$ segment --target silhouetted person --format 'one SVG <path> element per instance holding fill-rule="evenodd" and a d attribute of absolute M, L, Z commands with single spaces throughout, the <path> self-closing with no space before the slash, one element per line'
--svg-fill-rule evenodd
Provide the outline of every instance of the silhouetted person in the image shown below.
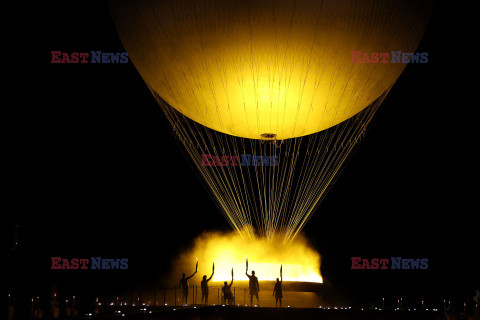
<path fill-rule="evenodd" d="M 39 297 L 37 297 L 34 303 L 34 299 L 32 297 L 31 314 L 31 318 L 34 319 L 42 319 L 43 317 L 43 309 L 42 309 L 40 304 Z"/>
<path fill-rule="evenodd" d="M 72 309 L 70 304 L 67 298 L 66 302 L 66 306 L 65 313 L 66 317 L 71 317 L 72 315 Z"/>
<path fill-rule="evenodd" d="M 51 302 L 51 315 L 53 319 L 58 319 L 60 311 L 57 299 L 54 297 Z"/>
<path fill-rule="evenodd" d="M 447 320 L 455 320 L 457 319 L 457 315 L 456 314 L 453 310 L 449 308 L 449 309 L 446 310 L 445 315 Z"/>
<path fill-rule="evenodd" d="M 9 298 L 8 301 L 8 320 L 12 320 L 14 315 L 14 308 L 13 304 L 10 299 L 10 293 L 8 297 Z"/>
<path fill-rule="evenodd" d="M 473 307 L 472 313 L 469 315 L 467 315 L 469 320 L 473 319 L 478 320 L 476 319 L 480 319 L 480 307 L 479 309 L 480 301 L 480 290 L 478 289 L 476 290 L 476 294 L 473 298 L 475 304 Z"/>
<path fill-rule="evenodd" d="M 202 301 L 206 307 L 208 303 L 208 298 L 209 292 L 208 283 L 212 278 L 214 274 L 214 264 L 212 268 L 212 273 L 209 279 L 208 277 L 208 280 L 206 275 L 203 276 L 203 280 L 201 282 L 202 300 Z"/>
<path fill-rule="evenodd" d="M 476 320 L 480 319 L 480 317 L 476 312 L 474 309 L 470 308 L 467 311 L 466 309 L 465 315 L 468 320 Z"/>
<path fill-rule="evenodd" d="M 255 271 L 252 271 L 252 275 L 248 275 L 247 270 L 246 273 L 245 273 L 249 279 L 249 287 L 250 297 L 251 307 L 253 303 L 253 296 L 255 295 L 257 299 L 258 305 L 259 307 L 259 299 L 258 295 L 259 289 L 259 284 L 258 279 L 255 275 Z"/>
<path fill-rule="evenodd" d="M 188 293 L 189 285 L 188 280 L 194 276 L 197 272 L 198 266 L 198 260 L 197 262 L 196 269 L 194 273 L 191 276 L 187 277 L 186 277 L 185 273 L 182 274 L 182 278 L 180 280 L 180 286 L 182 290 L 182 303 L 184 300 L 184 304 L 187 305 L 188 299 Z"/>
<path fill-rule="evenodd" d="M 232 272 L 232 281 L 228 285 L 226 280 L 224 283 L 224 287 L 222 289 L 224 300 L 226 304 L 227 302 L 231 305 L 233 301 L 233 295 L 231 291 L 231 287 L 233 283 L 234 279 L 233 278 L 233 269 Z"/>
<path fill-rule="evenodd" d="M 282 288 L 283 278 L 281 277 L 282 278 L 280 281 L 278 277 L 274 286 L 273 296 L 274 294 L 276 301 L 276 308 L 278 305 L 277 306 L 278 302 L 281 308 L 282 306 L 282 297 L 283 299 Z"/>
<path fill-rule="evenodd" d="M 14 313 L 14 309 L 13 305 L 9 304 L 8 307 L 8 320 L 12 320 L 13 318 Z"/>

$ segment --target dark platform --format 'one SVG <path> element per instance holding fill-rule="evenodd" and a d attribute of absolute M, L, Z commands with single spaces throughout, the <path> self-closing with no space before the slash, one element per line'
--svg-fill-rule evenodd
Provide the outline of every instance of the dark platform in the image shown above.
<path fill-rule="evenodd" d="M 217 306 L 215 307 L 204 307 L 176 309 L 169 309 L 133 314 L 125 314 L 125 316 L 116 315 L 97 317 L 93 316 L 91 319 L 144 319 L 148 320 L 171 319 L 193 319 L 197 320 L 210 319 L 221 320 L 225 319 L 252 320 L 258 319 L 263 320 L 275 319 L 276 320 L 290 319 L 297 320 L 317 319 L 334 320 L 352 319 L 359 320 L 391 320 L 410 319 L 414 320 L 418 319 L 431 320 L 443 319 L 443 312 L 409 312 L 391 311 L 393 312 L 350 310 L 336 310 L 296 308 L 262 308 Z"/>

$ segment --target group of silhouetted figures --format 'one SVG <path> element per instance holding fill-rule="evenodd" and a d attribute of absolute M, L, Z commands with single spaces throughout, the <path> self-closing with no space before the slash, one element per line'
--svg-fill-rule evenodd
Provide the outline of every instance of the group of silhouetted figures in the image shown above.
<path fill-rule="evenodd" d="M 246 275 L 249 280 L 249 285 L 250 305 L 253 306 L 253 297 L 255 296 L 257 301 L 257 305 L 260 306 L 258 293 L 260 291 L 258 278 L 255 275 L 255 271 L 251 270 L 251 275 L 248 274 L 248 262 L 247 264 Z M 231 289 L 234 280 L 233 267 L 232 270 L 232 278 L 229 284 L 226 280 L 222 288 L 223 300 L 226 304 L 232 305 L 234 302 L 234 296 Z M 198 261 L 197 263 L 196 269 L 193 274 L 187 277 L 184 272 L 180 281 L 180 285 L 182 292 L 182 303 L 186 305 L 188 300 L 189 286 L 188 280 L 196 274 L 198 269 Z M 213 278 L 214 272 L 214 264 L 213 264 L 211 277 L 207 278 L 207 275 L 203 275 L 201 283 L 201 303 L 208 306 L 208 299 L 209 293 L 208 282 Z M 280 272 L 280 279 L 277 277 L 273 292 L 276 300 L 276 305 L 281 307 L 283 295 L 282 292 L 282 282 L 283 284 L 282 272 Z"/>
<path fill-rule="evenodd" d="M 28 314 L 30 319 L 60 319 L 60 303 L 57 298 L 56 294 L 51 298 L 50 305 L 50 312 L 44 310 L 44 309 L 40 303 L 40 297 L 32 298 L 28 313 L 24 313 L 21 309 L 19 315 L 16 315 L 15 310 L 14 304 L 9 293 L 8 298 L 8 320 L 28 318 Z M 78 313 L 77 306 L 74 299 L 73 301 L 69 303 L 69 300 L 66 300 L 65 308 L 62 317 L 70 318 L 71 317 L 77 317 Z"/>

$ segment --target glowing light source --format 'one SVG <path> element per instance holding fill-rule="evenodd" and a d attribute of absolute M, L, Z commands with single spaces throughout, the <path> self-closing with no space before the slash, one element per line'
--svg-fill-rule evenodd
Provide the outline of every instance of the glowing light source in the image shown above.
<path fill-rule="evenodd" d="M 230 281 L 232 277 L 231 271 L 233 266 L 236 281 L 241 280 L 248 280 L 245 271 L 246 266 L 245 261 L 246 254 L 248 254 L 248 272 L 254 271 L 260 281 L 273 281 L 280 276 L 279 270 L 281 265 L 284 281 L 296 281 L 322 283 L 323 279 L 320 273 L 320 255 L 310 247 L 305 239 L 299 238 L 287 245 L 281 244 L 270 244 L 263 238 L 258 238 L 252 243 L 234 232 L 226 233 L 220 233 L 208 232 L 195 239 L 194 247 L 179 257 L 179 261 L 175 264 L 177 271 L 179 265 L 187 270 L 191 268 L 191 256 L 198 256 L 199 262 L 198 277 L 211 273 L 211 263 L 215 258 L 215 273 L 212 281 Z"/>
<path fill-rule="evenodd" d="M 373 52 L 390 52 L 393 48 L 406 52 L 414 52 L 420 40 L 427 21 L 420 18 L 426 9 L 419 0 L 387 1 L 364 1 L 361 5 L 356 1 L 255 1 L 195 1 L 194 7 L 189 0 L 165 1 L 120 1 L 112 1 L 112 13 L 122 41 L 132 61 L 148 86 L 179 112 L 199 123 L 220 132 L 242 137 L 257 139 L 265 132 L 274 132 L 280 140 L 311 134 L 326 129 L 351 117 L 373 102 L 394 83 L 404 68 L 405 64 L 376 63 L 372 64 L 352 63 L 352 51 Z"/>

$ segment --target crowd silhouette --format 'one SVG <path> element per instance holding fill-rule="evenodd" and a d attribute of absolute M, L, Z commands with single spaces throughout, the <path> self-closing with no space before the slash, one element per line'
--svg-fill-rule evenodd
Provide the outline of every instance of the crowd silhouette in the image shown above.
<path fill-rule="evenodd" d="M 259 295 L 260 288 L 258 279 L 253 269 L 249 275 L 248 273 L 248 259 L 246 259 L 246 269 L 245 274 L 249 280 L 248 286 L 250 299 L 250 306 L 253 306 L 253 298 L 255 297 L 257 302 L 256 306 L 260 306 Z M 232 266 L 231 275 L 231 282 L 224 281 L 224 285 L 221 289 L 222 293 L 222 300 L 225 304 L 234 305 L 234 296 L 231 289 L 234 281 L 234 272 Z M 208 279 L 207 275 L 203 275 L 200 285 L 201 289 L 201 304 L 207 307 L 208 303 L 209 291 L 208 282 L 212 280 L 215 272 L 215 266 L 213 263 L 212 269 L 212 273 Z M 197 260 L 195 272 L 187 278 L 184 272 L 180 281 L 180 288 L 182 291 L 182 304 L 187 306 L 189 285 L 188 280 L 196 274 L 198 270 L 198 260 Z M 283 296 L 282 289 L 283 280 L 282 269 L 282 265 L 280 268 L 280 280 L 278 277 L 274 286 L 273 294 L 275 298 L 277 307 L 282 305 L 282 300 Z"/>

